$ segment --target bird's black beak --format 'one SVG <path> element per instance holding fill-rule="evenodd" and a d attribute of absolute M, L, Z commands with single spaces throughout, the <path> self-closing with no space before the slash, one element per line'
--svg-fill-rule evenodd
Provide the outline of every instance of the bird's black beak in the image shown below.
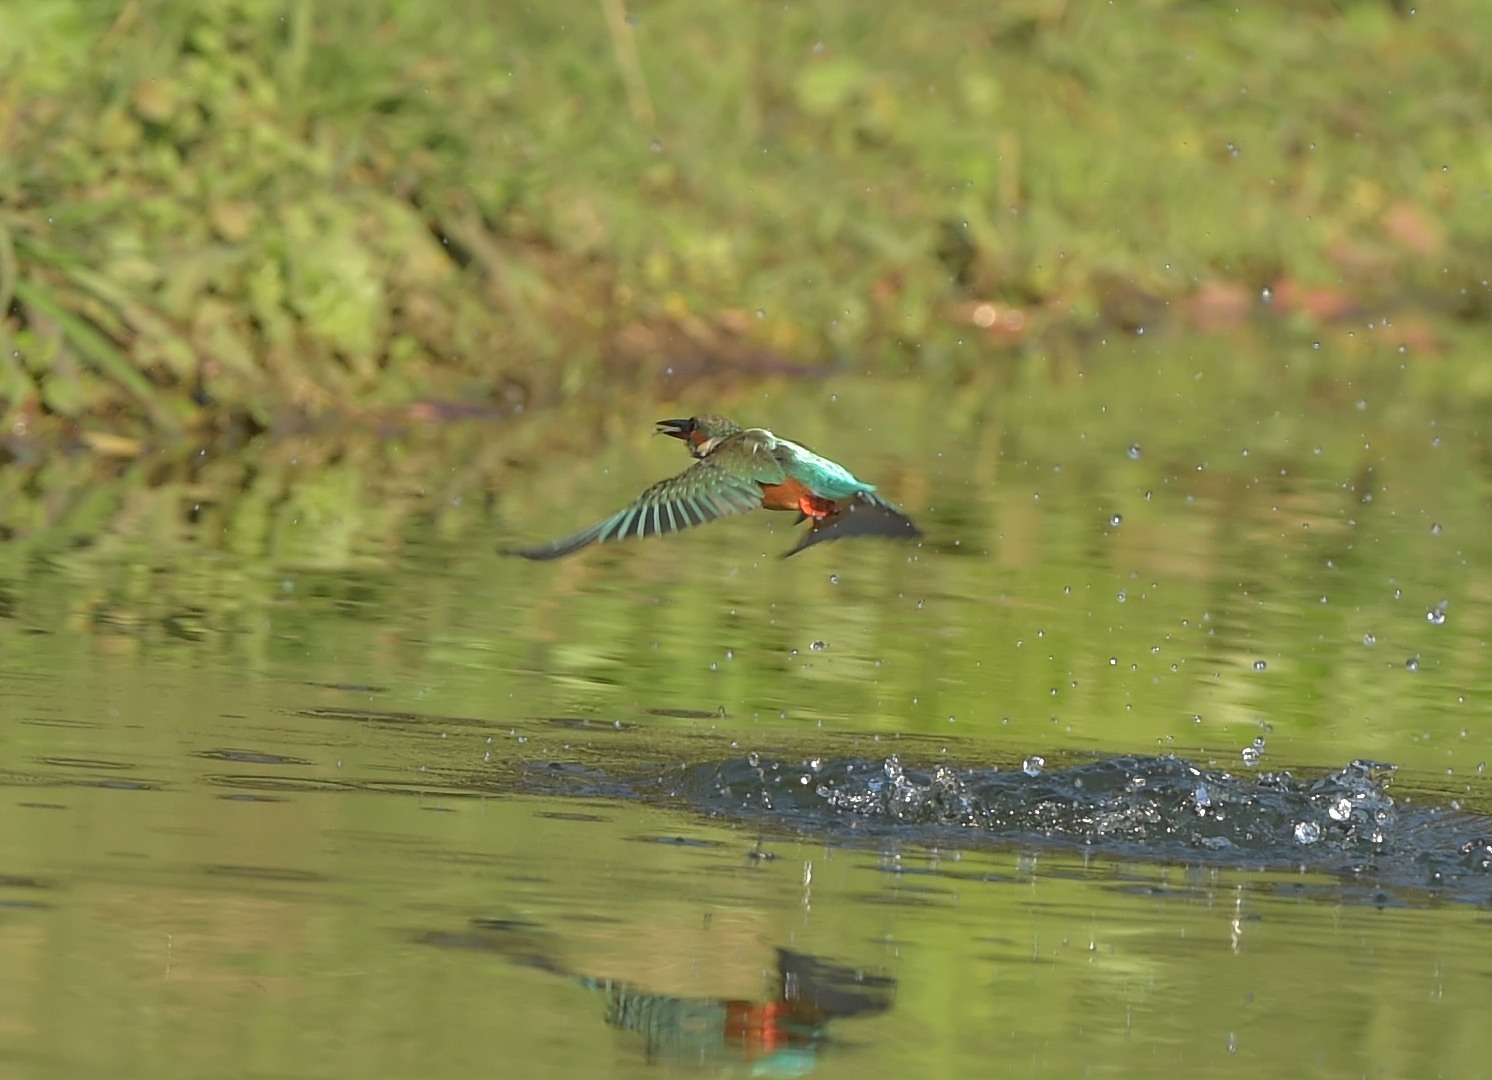
<path fill-rule="evenodd" d="M 693 418 L 687 419 L 669 419 L 656 421 L 656 432 L 687 441 L 695 428 Z"/>

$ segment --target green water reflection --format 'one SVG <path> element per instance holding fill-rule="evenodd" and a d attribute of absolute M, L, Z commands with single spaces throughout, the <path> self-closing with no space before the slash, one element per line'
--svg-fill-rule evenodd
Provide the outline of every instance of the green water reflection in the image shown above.
<path fill-rule="evenodd" d="M 1218 341 L 1098 348 L 1089 367 L 1000 369 L 960 386 L 908 381 L 660 388 L 655 397 L 516 420 L 282 440 L 229 457 L 151 458 L 116 473 L 85 459 L 18 461 L 0 472 L 0 781 L 0 1070 L 7 1075 L 638 1075 L 686 1065 L 652 1059 L 642 1036 L 607 1025 L 601 978 L 670 997 L 768 1002 L 778 948 L 895 979 L 888 1010 L 833 1020 L 810 1060 L 727 1054 L 708 1069 L 920 1070 L 944 1075 L 1129 1073 L 1161 1065 L 1231 1075 L 1476 1075 L 1488 1058 L 1478 913 L 1464 906 L 1377 909 L 1324 877 L 1083 860 L 1050 852 L 867 850 L 771 835 L 621 798 L 561 799 L 526 794 L 524 772 L 558 760 L 580 767 L 814 748 L 851 737 L 866 757 L 905 734 L 925 753 L 982 762 L 1172 750 L 1229 769 L 1331 767 L 1359 757 L 1394 762 L 1406 787 L 1484 808 L 1489 606 L 1489 439 L 1478 404 L 1439 397 L 1422 370 L 1377 364 L 1359 384 L 1311 350 L 1236 365 Z M 543 567 L 497 555 L 498 544 L 547 538 L 589 522 L 684 463 L 676 444 L 649 436 L 653 419 L 720 408 L 810 444 L 875 481 L 928 531 L 926 545 L 829 544 L 784 563 L 788 515 L 744 517 L 666 541 L 614 545 Z M 491 925 L 522 927 L 522 942 L 439 947 Z"/>

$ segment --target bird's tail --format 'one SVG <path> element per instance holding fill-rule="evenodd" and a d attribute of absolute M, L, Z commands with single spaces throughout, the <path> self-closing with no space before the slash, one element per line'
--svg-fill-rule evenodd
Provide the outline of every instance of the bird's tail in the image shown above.
<path fill-rule="evenodd" d="M 899 509 L 873 493 L 866 492 L 858 495 L 844 505 L 838 512 L 827 517 L 814 519 L 809 529 L 794 547 L 784 553 L 783 558 L 790 557 L 817 543 L 855 536 L 877 536 L 900 539 L 915 539 L 922 535 L 921 530 Z"/>

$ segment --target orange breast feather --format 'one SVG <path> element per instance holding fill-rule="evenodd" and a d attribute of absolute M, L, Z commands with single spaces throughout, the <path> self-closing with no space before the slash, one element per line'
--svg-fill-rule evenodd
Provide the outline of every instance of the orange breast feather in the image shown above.
<path fill-rule="evenodd" d="M 834 502 L 815 495 L 799 480 L 790 476 L 781 483 L 772 485 L 762 484 L 763 507 L 767 509 L 797 511 L 816 519 L 826 517 L 836 512 L 838 508 Z"/>

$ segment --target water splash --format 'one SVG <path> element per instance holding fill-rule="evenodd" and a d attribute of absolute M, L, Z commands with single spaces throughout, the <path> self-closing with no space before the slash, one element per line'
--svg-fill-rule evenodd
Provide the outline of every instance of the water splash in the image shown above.
<path fill-rule="evenodd" d="M 1486 904 L 1492 896 L 1492 822 L 1455 809 L 1398 805 L 1388 790 L 1396 767 L 1362 759 L 1317 778 L 1301 778 L 1284 771 L 1238 776 L 1170 756 L 1113 758 L 1057 769 L 916 767 L 894 756 L 883 760 L 818 758 L 809 763 L 759 757 L 688 766 L 669 792 L 713 816 L 763 817 L 789 830 L 934 845 L 951 844 L 1072 848 L 1124 858 L 1234 866 L 1245 869 L 1290 868 L 1342 875 L 1386 889 L 1449 890 L 1451 898 Z"/>

